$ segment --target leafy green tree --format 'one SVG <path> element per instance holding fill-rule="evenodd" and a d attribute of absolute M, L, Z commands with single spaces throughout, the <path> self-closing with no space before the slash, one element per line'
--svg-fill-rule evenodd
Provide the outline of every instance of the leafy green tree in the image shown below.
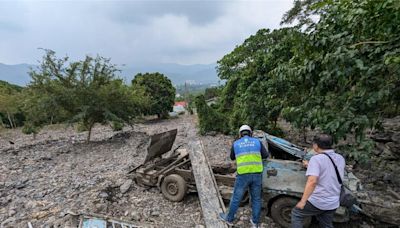
<path fill-rule="evenodd" d="M 199 120 L 199 124 L 200 134 L 204 134 L 207 132 L 213 131 L 225 133 L 229 133 L 229 129 L 226 124 L 226 120 L 220 112 L 218 112 L 217 108 L 214 108 L 207 105 L 204 95 L 200 95 L 195 98 L 195 104 Z"/>
<path fill-rule="evenodd" d="M 21 95 L 23 88 L 19 86 L 10 84 L 4 81 L 0 81 L 0 121 L 3 127 L 7 127 L 14 128 L 18 126 L 21 126 L 24 120 L 24 117 L 21 110 Z"/>
<path fill-rule="evenodd" d="M 277 134 L 281 134 L 276 124 L 283 106 L 283 99 L 281 99 L 285 92 L 284 75 L 276 75 L 273 70 L 282 64 L 287 62 L 293 57 L 293 43 L 302 38 L 303 35 L 295 29 L 289 28 L 272 31 L 263 28 L 248 39 L 241 45 L 218 61 L 218 72 L 221 79 L 228 80 L 222 92 L 221 96 L 222 100 L 221 106 L 221 110 L 225 115 L 229 117 L 231 130 L 236 129 L 241 125 L 245 123 L 266 131 Z"/>
<path fill-rule="evenodd" d="M 164 118 L 168 116 L 168 112 L 171 111 L 174 103 L 175 95 L 175 89 L 172 84 L 170 80 L 162 74 L 157 72 L 158 73 L 146 73 L 144 74 L 138 73 L 132 81 L 132 86 L 133 90 L 140 90 L 144 91 L 144 95 L 149 98 L 149 104 L 146 110 L 145 109 L 145 114 L 152 115 L 156 115 L 160 118 Z"/>
<path fill-rule="evenodd" d="M 366 129 L 378 127 L 382 118 L 399 115 L 400 93 L 400 22 L 400 1 L 391 0 L 373 1 L 369 0 L 351 1 L 311 0 L 296 0 L 293 9 L 284 14 L 283 23 L 299 22 L 297 26 L 271 31 L 262 29 L 221 59 L 218 63 L 218 74 L 226 83 L 221 95 L 221 103 L 219 109 L 229 121 L 230 128 L 236 127 L 243 123 L 247 123 L 260 129 L 271 131 L 274 127 L 277 119 L 283 117 L 304 132 L 309 128 L 318 128 L 333 135 L 337 141 L 353 134 L 357 142 L 349 153 L 350 157 L 358 159 L 369 154 L 358 152 L 368 150 L 371 144 L 365 137 Z"/>
<path fill-rule="evenodd" d="M 306 41 L 301 50 L 297 50 L 296 55 L 281 73 L 287 75 L 293 85 L 296 85 L 295 91 L 303 97 L 302 102 L 290 102 L 284 112 L 292 122 L 302 122 L 306 118 L 305 126 L 318 127 L 339 139 L 344 138 L 349 134 L 353 134 L 361 147 L 371 144 L 365 141 L 365 129 L 379 127 L 379 122 L 386 116 L 398 115 L 400 72 L 400 26 L 398 22 L 400 18 L 400 3 L 396 1 L 321 1 L 311 4 L 309 8 L 318 9 L 320 20 L 310 26 Z M 356 158 L 363 153 L 355 152 L 351 156 Z M 293 91 L 290 99 L 294 100 L 295 92 Z M 300 12 L 302 16 L 308 13 Z"/>
<path fill-rule="evenodd" d="M 124 122 L 131 122 L 141 111 L 141 102 L 132 90 L 116 77 L 117 70 L 110 60 L 99 56 L 95 58 L 88 56 L 82 61 L 68 63 L 68 57 L 57 59 L 54 52 L 46 49 L 46 53 L 38 70 L 31 71 L 32 82 L 29 86 L 32 96 L 33 103 L 25 108 L 29 112 L 28 125 L 38 127 L 43 124 L 43 120 L 53 115 L 52 110 L 56 110 L 63 113 L 69 122 L 79 122 L 83 128 L 88 130 L 87 142 L 90 140 L 92 129 L 95 123 L 105 124 L 109 121 Z"/>
<path fill-rule="evenodd" d="M 221 94 L 222 87 L 210 87 L 205 89 L 204 96 L 206 100 L 220 96 L 220 92 Z"/>

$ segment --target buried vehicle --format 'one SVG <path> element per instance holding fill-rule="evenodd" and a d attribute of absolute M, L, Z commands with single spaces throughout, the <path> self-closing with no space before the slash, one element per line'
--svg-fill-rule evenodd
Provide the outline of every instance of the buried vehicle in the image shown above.
<path fill-rule="evenodd" d="M 307 151 L 281 138 L 270 135 L 262 131 L 255 131 L 254 135 L 267 147 L 271 157 L 264 162 L 263 179 L 263 209 L 275 222 L 284 227 L 290 227 L 291 210 L 302 196 L 306 180 L 306 170 L 300 161 L 304 159 L 309 160 L 313 154 L 313 151 Z M 166 199 L 173 201 L 181 201 L 187 193 L 197 192 L 195 180 L 192 170 L 189 154 L 185 148 L 178 146 L 171 150 L 177 133 L 177 129 L 151 136 L 147 150 L 147 154 L 142 164 L 130 171 L 136 183 L 147 186 L 158 187 Z M 350 208 L 340 207 L 336 210 L 334 221 L 338 223 L 349 222 L 352 214 L 358 213 L 389 224 L 399 224 L 400 200 L 396 199 L 388 200 L 384 203 L 368 196 L 368 194 L 362 191 L 362 186 L 359 179 L 350 172 L 345 172 L 343 183 L 357 196 L 359 204 Z M 211 167 L 223 201 L 229 201 L 231 197 L 235 180 L 235 167 L 225 166 Z M 242 203 L 246 203 L 249 196 L 245 196 Z M 311 219 L 305 221 L 305 225 L 311 223 Z"/>

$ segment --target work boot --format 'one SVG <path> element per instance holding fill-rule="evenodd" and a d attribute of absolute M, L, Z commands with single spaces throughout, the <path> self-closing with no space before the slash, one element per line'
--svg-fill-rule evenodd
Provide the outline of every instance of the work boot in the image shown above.
<path fill-rule="evenodd" d="M 220 220 L 224 221 L 228 226 L 233 226 L 233 222 L 227 220 L 227 215 L 223 213 L 220 213 L 219 216 Z"/>
<path fill-rule="evenodd" d="M 259 224 L 254 223 L 251 218 L 250 221 L 252 226 L 250 227 L 255 228 L 260 228 Z"/>

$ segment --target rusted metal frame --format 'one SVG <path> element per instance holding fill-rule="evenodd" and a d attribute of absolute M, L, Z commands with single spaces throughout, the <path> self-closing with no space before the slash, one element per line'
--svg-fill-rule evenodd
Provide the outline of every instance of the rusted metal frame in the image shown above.
<path fill-rule="evenodd" d="M 176 168 L 175 170 L 176 174 L 177 174 L 188 180 L 191 180 L 189 181 L 194 183 L 194 178 L 191 170 L 182 169 Z"/>
<path fill-rule="evenodd" d="M 168 166 L 161 170 L 155 173 L 155 175 L 166 174 L 168 174 L 173 170 L 181 166 L 186 164 L 186 163 L 190 162 L 190 159 L 185 158 L 188 156 L 183 156 L 185 157 L 181 157 L 183 158 L 175 161 Z M 181 162 L 182 159 L 185 160 Z M 181 163 L 178 163 L 179 162 Z"/>
<path fill-rule="evenodd" d="M 175 156 L 163 159 L 157 163 L 154 164 L 144 169 L 144 172 L 147 172 L 157 167 L 163 166 L 167 164 L 171 161 L 176 159 L 180 156 L 178 155 L 176 156 Z"/>
<path fill-rule="evenodd" d="M 235 178 L 236 177 L 230 176 L 219 174 L 214 174 L 216 181 L 220 184 L 226 185 L 229 186 L 234 186 Z"/>

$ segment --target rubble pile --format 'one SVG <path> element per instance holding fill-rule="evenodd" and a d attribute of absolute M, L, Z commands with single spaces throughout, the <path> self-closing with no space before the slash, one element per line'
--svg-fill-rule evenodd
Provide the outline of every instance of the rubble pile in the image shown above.
<path fill-rule="evenodd" d="M 174 203 L 164 199 L 156 188 L 148 189 L 137 186 L 127 175 L 128 171 L 140 163 L 143 158 L 143 147 L 148 139 L 148 134 L 168 128 L 178 127 L 175 119 L 154 124 L 135 126 L 142 131 L 125 131 L 118 133 L 113 132 L 104 126 L 98 126 L 93 130 L 94 140 L 88 143 L 84 141 L 86 134 L 75 134 L 67 129 L 63 135 L 62 130 L 48 131 L 39 135 L 36 140 L 21 140 L 17 137 L 12 145 L 6 140 L 1 140 L 0 153 L 0 227 L 27 227 L 28 221 L 35 227 L 65 227 L 65 223 L 69 213 L 98 213 L 140 223 L 145 223 L 157 227 L 163 226 L 178 227 L 193 227 L 197 224 L 202 224 L 202 218 L 200 206 L 196 195 L 189 195 L 184 202 Z M 54 138 L 56 134 L 60 139 Z"/>
<path fill-rule="evenodd" d="M 130 170 L 142 163 L 150 135 L 178 128 L 178 132 L 173 149 L 186 145 L 191 140 L 188 135 L 189 128 L 193 127 L 194 117 L 188 116 L 181 116 L 176 119 L 152 121 L 126 128 L 119 132 L 113 132 L 108 126 L 97 126 L 93 129 L 91 142 L 85 142 L 87 132 L 78 133 L 72 128 L 57 127 L 44 129 L 35 139 L 16 130 L 0 133 L 0 227 L 26 227 L 29 221 L 33 227 L 65 227 L 72 214 L 89 214 L 94 213 L 112 217 L 138 224 L 149 224 L 154 227 L 203 227 L 204 223 L 197 194 L 188 194 L 182 202 L 172 202 L 165 199 L 158 189 L 141 187 L 134 182 L 129 174 Z M 355 174 L 360 178 L 376 204 L 385 200 L 382 195 L 390 194 L 398 198 L 400 175 L 398 163 L 400 156 L 400 117 L 385 122 L 382 130 L 374 132 L 371 136 L 377 143 L 371 163 L 375 169 L 354 169 Z M 229 158 L 230 150 L 234 137 L 217 134 L 201 136 L 205 151 L 211 165 L 224 167 L 233 163 Z M 239 208 L 236 227 L 249 227 L 250 206 Z M 302 136 L 293 131 L 288 134 L 287 139 L 302 146 Z M 263 227 L 277 227 L 270 217 L 262 216 Z M 369 227 L 363 221 L 361 227 Z M 388 217 L 393 213 L 387 212 Z"/>
<path fill-rule="evenodd" d="M 374 157 L 370 165 L 374 168 L 372 169 L 367 169 L 368 179 L 369 183 L 375 183 L 376 186 L 388 186 L 398 193 L 400 190 L 400 168 L 399 164 L 400 160 L 400 116 L 389 119 L 387 119 L 382 123 L 382 129 L 374 131 L 370 137 L 376 142 L 374 151 L 373 149 Z"/>

